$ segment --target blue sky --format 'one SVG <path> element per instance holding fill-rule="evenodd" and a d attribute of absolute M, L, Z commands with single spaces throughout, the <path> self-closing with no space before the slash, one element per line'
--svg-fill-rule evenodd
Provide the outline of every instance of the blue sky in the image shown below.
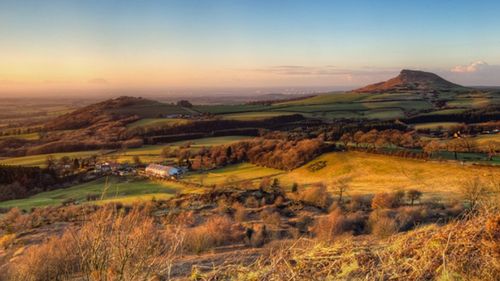
<path fill-rule="evenodd" d="M 500 85 L 500 1 L 234 1 L 116 1 L 72 0 L 20 1 L 0 0 L 0 90 L 15 90 L 34 91 L 58 88 L 77 89 L 112 88 L 255 87 L 352 87 L 391 77 L 402 68 L 413 68 L 434 71 L 457 82 L 472 85 Z"/>

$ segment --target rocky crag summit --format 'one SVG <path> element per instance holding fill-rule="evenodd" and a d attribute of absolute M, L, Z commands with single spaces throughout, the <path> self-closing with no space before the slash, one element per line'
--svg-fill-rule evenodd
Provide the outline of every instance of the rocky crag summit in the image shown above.
<path fill-rule="evenodd" d="M 386 81 L 373 84 L 355 90 L 352 92 L 365 93 L 396 92 L 409 92 L 407 91 L 422 92 L 447 91 L 464 91 L 469 89 L 460 85 L 452 83 L 433 73 L 421 71 L 403 69 L 398 76 Z"/>

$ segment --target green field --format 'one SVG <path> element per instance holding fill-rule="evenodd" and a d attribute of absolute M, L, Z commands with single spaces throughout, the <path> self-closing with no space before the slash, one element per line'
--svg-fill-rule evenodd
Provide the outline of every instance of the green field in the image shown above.
<path fill-rule="evenodd" d="M 259 180 L 265 177 L 271 177 L 280 175 L 286 172 L 280 170 L 269 168 L 261 167 L 248 163 L 241 163 L 239 164 L 231 165 L 226 167 L 214 170 L 204 173 L 193 172 L 186 175 L 182 180 L 183 181 L 188 183 L 201 184 L 208 186 L 216 185 L 217 186 L 223 185 L 228 183 L 248 181 L 254 184 Z"/>
<path fill-rule="evenodd" d="M 291 112 L 279 112 L 267 111 L 263 111 L 261 112 L 249 112 L 241 113 L 227 114 L 221 115 L 222 118 L 228 120 L 235 120 L 248 121 L 261 120 L 268 119 L 274 117 L 292 115 L 297 113 Z"/>
<path fill-rule="evenodd" d="M 341 103 L 348 103 L 360 100 L 367 97 L 371 96 L 371 94 L 351 93 L 326 93 L 328 94 L 323 94 L 313 97 L 305 99 L 293 101 L 288 101 L 274 104 L 273 107 L 289 106 L 302 105 L 316 105 L 320 104 Z"/>
<path fill-rule="evenodd" d="M 38 166 L 42 167 L 45 166 L 46 162 L 48 156 L 52 156 L 56 159 L 59 159 L 65 156 L 72 158 L 80 158 L 89 157 L 93 155 L 101 155 L 109 152 L 109 150 L 97 150 L 93 151 L 68 152 L 64 153 L 44 154 L 30 156 L 18 157 L 9 158 L 0 160 L 0 164 L 5 165 L 9 165 L 32 166 Z"/>
<path fill-rule="evenodd" d="M 229 182 L 236 182 L 253 181 L 254 185 L 263 177 L 277 177 L 285 188 L 289 188 L 293 183 L 297 183 L 303 188 L 320 183 L 325 183 L 333 192 L 335 180 L 341 177 L 350 177 L 348 194 L 372 194 L 382 192 L 388 192 L 403 189 L 415 188 L 425 192 L 428 197 L 436 196 L 450 198 L 456 198 L 463 183 L 478 176 L 487 181 L 500 177 L 500 168 L 483 166 L 463 165 L 457 162 L 443 162 L 418 160 L 357 152 L 336 152 L 325 154 L 305 165 L 290 172 L 256 166 L 248 163 L 237 164 L 210 171 L 204 175 L 200 173 L 191 173 L 185 176 L 184 181 L 208 186 L 213 185 L 223 185 Z M 320 161 L 325 161 L 327 166 L 313 173 L 307 166 Z"/>
<path fill-rule="evenodd" d="M 416 129 L 431 129 L 431 130 L 440 128 L 441 127 L 445 129 L 460 125 L 462 123 L 454 122 L 433 122 L 431 123 L 423 123 L 415 124 L 414 127 Z"/>
<path fill-rule="evenodd" d="M 165 199 L 170 197 L 179 192 L 197 192 L 201 191 L 200 189 L 188 188 L 179 183 L 167 182 L 155 182 L 143 179 L 133 179 L 114 177 L 108 179 L 102 178 L 94 181 L 74 186 L 69 188 L 61 189 L 40 193 L 25 199 L 13 200 L 0 202 L 0 208 L 16 207 L 26 209 L 33 207 L 39 207 L 53 205 L 60 205 L 63 201 L 71 198 L 83 203 L 86 202 L 86 196 L 90 194 L 93 195 L 99 195 L 99 199 L 104 193 L 103 200 L 96 201 L 99 203 L 114 201 L 118 201 L 128 203 L 140 200 L 149 200 L 154 197 L 158 199 Z M 105 192 L 106 181 L 108 181 L 108 187 Z"/>
<path fill-rule="evenodd" d="M 28 134 L 10 135 L 4 136 L 0 136 L 0 140 L 10 138 L 22 139 L 29 140 L 38 140 L 39 138 L 39 134 L 37 133 L 26 133 Z"/>
<path fill-rule="evenodd" d="M 265 111 L 271 108 L 271 106 L 265 105 L 248 105 L 243 104 L 239 105 L 198 105 L 193 107 L 193 109 L 200 112 L 216 114 L 228 114 L 233 113 L 252 112 Z"/>
<path fill-rule="evenodd" d="M 201 106 L 196 110 L 217 114 L 221 114 L 224 119 L 249 120 L 261 119 L 265 117 L 279 116 L 279 112 L 289 114 L 296 113 L 307 117 L 328 120 L 339 118 L 372 119 L 388 120 L 402 118 L 409 115 L 421 114 L 423 115 L 460 113 L 468 109 L 482 107 L 500 102 L 500 98 L 490 93 L 464 93 L 460 91 L 439 93 L 440 97 L 447 100 L 447 106 L 452 108 L 440 110 L 435 110 L 431 97 L 414 93 L 358 93 L 350 92 L 338 93 L 338 92 L 323 94 L 300 100 L 278 102 L 271 106 L 257 105 L 235 105 Z"/>
<path fill-rule="evenodd" d="M 215 137 L 196 139 L 192 140 L 175 142 L 161 145 L 148 145 L 138 148 L 133 148 L 123 151 L 119 151 L 106 155 L 107 158 L 115 158 L 119 162 L 133 162 L 134 156 L 139 156 L 142 162 L 146 163 L 153 162 L 158 162 L 162 160 L 160 156 L 163 148 L 168 147 L 172 150 L 179 149 L 181 145 L 182 147 L 189 143 L 190 145 L 190 149 L 194 152 L 198 151 L 200 148 L 234 143 L 239 141 L 251 139 L 253 137 L 243 136 L 225 136 L 223 137 Z"/>
<path fill-rule="evenodd" d="M 127 125 L 127 128 L 131 128 L 131 129 L 139 127 L 148 127 L 161 126 L 165 125 L 172 126 L 181 125 L 189 123 L 189 120 L 185 119 L 177 118 L 145 118 L 132 123 Z"/>
<path fill-rule="evenodd" d="M 186 108 L 171 104 L 167 104 L 149 100 L 145 99 L 143 101 L 137 102 L 132 105 L 127 106 L 113 109 L 109 109 L 110 113 L 120 114 L 121 113 L 125 113 L 129 115 L 134 114 L 142 118 L 158 118 L 162 115 L 179 114 L 192 114 L 192 111 Z"/>

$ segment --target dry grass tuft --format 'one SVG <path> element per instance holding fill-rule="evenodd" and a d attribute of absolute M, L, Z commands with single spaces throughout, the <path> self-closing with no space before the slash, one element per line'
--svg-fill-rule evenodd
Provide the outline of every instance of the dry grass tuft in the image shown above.
<path fill-rule="evenodd" d="M 218 246 L 230 243 L 235 241 L 242 240 L 242 230 L 228 216 L 216 216 L 210 218 L 204 224 L 191 228 L 185 230 L 184 249 L 189 252 L 198 254 Z"/>
<path fill-rule="evenodd" d="M 76 275 L 83 276 L 85 280 L 147 280 L 155 274 L 161 274 L 168 275 L 172 262 L 178 251 L 183 240 L 181 235 L 176 231 L 163 232 L 154 222 L 152 217 L 148 215 L 146 208 L 134 208 L 128 213 L 112 208 L 103 208 L 97 212 L 80 228 L 72 228 L 66 231 L 61 237 L 53 236 L 48 242 L 30 247 L 23 256 L 18 258 L 10 264 L 9 280 L 27 280 L 31 281 L 54 280 L 67 280 Z"/>
<path fill-rule="evenodd" d="M 483 215 L 474 217 L 468 220 L 460 220 L 441 227 L 434 225 L 427 226 L 410 232 L 396 235 L 388 239 L 370 243 L 346 239 L 333 244 L 325 244 L 315 241 L 305 240 L 305 245 L 295 244 L 285 249 L 272 253 L 249 267 L 233 266 L 218 268 L 206 276 L 206 280 L 361 280 L 500 280 L 500 264 L 498 256 L 499 242 L 498 236 L 499 218 L 498 213 L 494 215 Z"/>

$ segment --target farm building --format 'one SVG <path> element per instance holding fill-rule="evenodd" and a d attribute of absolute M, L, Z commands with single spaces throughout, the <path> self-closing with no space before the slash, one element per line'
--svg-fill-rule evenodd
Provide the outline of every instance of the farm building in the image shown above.
<path fill-rule="evenodd" d="M 145 170 L 146 174 L 153 176 L 165 178 L 172 177 L 176 177 L 176 176 L 180 175 L 181 171 L 180 169 L 172 166 L 167 166 L 156 164 L 149 164 Z"/>

